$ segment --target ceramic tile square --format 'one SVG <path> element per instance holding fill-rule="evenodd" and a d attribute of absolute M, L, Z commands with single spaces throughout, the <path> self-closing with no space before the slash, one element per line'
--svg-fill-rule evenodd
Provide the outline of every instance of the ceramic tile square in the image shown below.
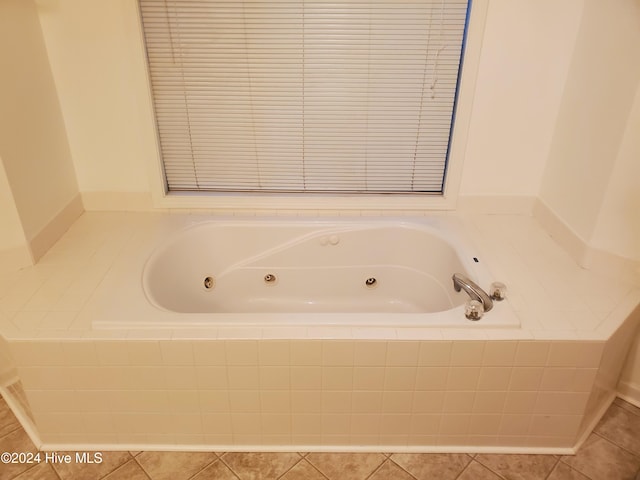
<path fill-rule="evenodd" d="M 482 341 L 461 341 L 457 342 L 454 342 L 451 350 L 451 366 L 474 366 L 481 365 L 482 363 L 483 354 L 486 342 Z"/>
<path fill-rule="evenodd" d="M 229 393 L 229 402 L 233 413 L 241 413 L 245 412 L 250 413 L 255 413 L 260 412 L 260 392 L 257 390 L 231 390 Z"/>
<path fill-rule="evenodd" d="M 350 432 L 350 425 L 351 415 L 346 413 L 328 413 L 321 416 L 321 431 L 323 436 L 330 435 L 342 435 L 347 436 Z"/>
<path fill-rule="evenodd" d="M 166 389 L 186 389 L 191 390 L 196 389 L 198 385 L 195 367 L 179 366 L 165 366 L 163 370 L 165 374 Z"/>
<path fill-rule="evenodd" d="M 162 340 L 159 343 L 163 365 L 180 366 L 189 366 L 194 365 L 194 358 L 192 344 L 190 341 L 176 340 L 170 340 L 166 341 Z"/>
<path fill-rule="evenodd" d="M 381 416 L 377 414 L 358 413 L 351 416 L 351 435 L 364 435 L 375 436 L 379 435 L 380 429 L 380 422 Z"/>
<path fill-rule="evenodd" d="M 418 364 L 421 366 L 427 366 L 431 367 L 440 366 L 449 366 L 450 362 L 452 346 L 453 342 L 447 341 L 437 342 L 439 341 L 426 341 L 424 342 L 420 342 L 420 346 Z"/>
<path fill-rule="evenodd" d="M 225 413 L 230 411 L 229 392 L 222 390 L 200 390 L 198 393 L 201 410 L 204 412 L 219 413 Z"/>
<path fill-rule="evenodd" d="M 226 367 L 218 366 L 197 366 L 196 368 L 197 384 L 200 389 L 224 389 L 228 387 L 228 379 Z"/>
<path fill-rule="evenodd" d="M 222 366 L 226 365 L 226 358 L 225 343 L 222 341 L 193 341 L 192 345 L 194 357 L 194 361 L 196 365 L 205 366 L 203 365 L 212 366 Z"/>
<path fill-rule="evenodd" d="M 471 419 L 471 415 L 467 414 L 446 414 L 448 415 L 443 415 L 440 423 L 439 436 L 439 444 L 446 445 L 451 441 L 451 445 L 457 444 L 460 440 L 465 441 L 467 437 L 459 439 L 451 439 L 446 437 L 451 436 L 464 436 L 468 434 L 469 427 Z"/>
<path fill-rule="evenodd" d="M 439 413 L 443 411 L 446 393 L 442 391 L 433 392 L 431 391 L 414 391 L 414 400 L 413 411 L 417 413 Z"/>
<path fill-rule="evenodd" d="M 259 376 L 260 388 L 272 390 L 277 389 L 288 389 L 291 387 L 290 372 L 289 367 L 279 366 L 259 366 Z"/>
<path fill-rule="evenodd" d="M 393 414 L 396 413 L 412 413 L 413 397 L 413 392 L 393 391 L 383 391 L 382 408 L 383 413 Z"/>
<path fill-rule="evenodd" d="M 561 342 L 557 341 L 551 343 L 551 346 L 548 359 L 548 365 L 558 367 L 590 367 L 594 368 L 599 366 L 604 346 L 604 342 Z"/>
<path fill-rule="evenodd" d="M 353 393 L 350 391 L 321 391 L 322 407 L 322 413 L 349 413 L 351 410 L 352 397 Z"/>
<path fill-rule="evenodd" d="M 308 391 L 291 391 L 292 413 L 318 413 L 322 412 L 322 398 L 317 391 L 312 390 Z"/>
<path fill-rule="evenodd" d="M 417 368 L 416 375 L 415 388 L 418 390 L 445 390 L 446 388 L 448 373 L 448 367 L 421 367 L 423 366 Z"/>
<path fill-rule="evenodd" d="M 447 385 L 447 390 L 475 390 L 477 386 L 480 373 L 480 367 L 451 367 L 448 372 Z"/>
<path fill-rule="evenodd" d="M 359 366 L 384 366 L 386 362 L 387 341 L 363 341 L 361 342 L 356 342 L 354 352 L 354 365 Z"/>
<path fill-rule="evenodd" d="M 225 343 L 226 360 L 229 365 L 236 365 L 249 366 L 258 364 L 258 352 L 257 341 L 253 340 L 248 340 L 244 341 L 238 340 L 227 340 Z"/>
<path fill-rule="evenodd" d="M 265 366 L 284 366 L 290 364 L 290 356 L 289 341 L 264 340 L 259 342 L 258 347 L 258 352 L 259 364 Z"/>
<path fill-rule="evenodd" d="M 123 366 L 130 365 L 130 360 L 128 355 L 127 342 L 125 341 L 112 341 L 107 340 L 103 341 L 97 341 L 95 342 L 96 355 L 98 360 L 98 364 L 102 366 Z"/>
<path fill-rule="evenodd" d="M 292 365 L 305 366 L 318 366 L 322 365 L 322 341 L 308 341 L 300 340 L 298 341 L 292 341 L 290 345 L 291 363 Z"/>
<path fill-rule="evenodd" d="M 223 435 L 232 433 L 231 416 L 229 413 L 202 413 L 201 417 L 203 432 L 206 434 L 216 434 Z"/>
<path fill-rule="evenodd" d="M 292 434 L 297 435 L 316 434 L 321 431 L 322 421 L 322 415 L 318 414 L 295 414 L 291 416 L 292 420 Z"/>
<path fill-rule="evenodd" d="M 382 410 L 382 406 L 383 392 L 379 391 L 354 391 L 352 395 L 352 411 L 359 413 L 380 413 Z"/>
<path fill-rule="evenodd" d="M 518 342 L 512 341 L 493 341 L 491 342 L 487 342 L 484 350 L 482 364 L 485 366 L 512 366 Z"/>
<path fill-rule="evenodd" d="M 353 366 L 354 362 L 354 352 L 355 346 L 354 342 L 337 340 L 332 341 L 330 340 L 326 340 L 322 342 L 322 364 L 326 366 Z"/>
<path fill-rule="evenodd" d="M 526 341 L 518 342 L 515 358 L 515 365 L 520 366 L 525 366 L 529 367 L 536 366 L 542 366 L 546 365 L 548 354 L 549 356 L 550 344 L 546 342 Z"/>
<path fill-rule="evenodd" d="M 170 411 L 174 413 L 196 413 L 200 412 L 200 404 L 198 392 L 197 390 L 171 390 L 166 392 L 167 400 Z"/>
<path fill-rule="evenodd" d="M 387 366 L 415 366 L 418 360 L 420 347 L 420 342 L 404 341 L 392 341 L 387 343 L 387 353 L 386 362 Z"/>
<path fill-rule="evenodd" d="M 229 389 L 254 389 L 256 390 L 260 388 L 259 373 L 259 368 L 256 366 L 230 366 L 227 368 Z"/>
<path fill-rule="evenodd" d="M 412 367 L 387 367 L 385 371 L 384 388 L 386 390 L 398 391 L 399 390 L 415 390 L 416 370 L 416 366 Z"/>
<path fill-rule="evenodd" d="M 514 367 L 512 370 L 509 386 L 509 390 L 514 391 L 538 391 L 544 372 L 543 367 Z"/>
<path fill-rule="evenodd" d="M 94 342 L 78 341 L 69 341 L 67 342 L 61 342 L 60 344 L 65 365 L 74 366 L 98 366 L 98 361 Z"/>
<path fill-rule="evenodd" d="M 278 413 L 285 414 L 290 411 L 291 407 L 290 395 L 289 391 L 275 390 L 271 391 L 267 390 L 260 390 L 260 399 L 261 411 L 265 413 Z"/>
<path fill-rule="evenodd" d="M 353 386 L 353 367 L 350 366 L 346 367 L 330 367 L 323 367 L 322 372 L 322 386 L 323 390 L 351 390 Z"/>
<path fill-rule="evenodd" d="M 444 407 L 443 411 L 447 413 L 468 413 L 472 412 L 475 399 L 476 392 L 472 391 L 450 391 L 445 393 Z"/>
<path fill-rule="evenodd" d="M 503 391 L 478 391 L 475 395 L 473 410 L 474 413 L 484 414 L 495 413 L 503 413 L 507 392 Z"/>
<path fill-rule="evenodd" d="M 575 456 L 563 456 L 562 461 L 574 469 L 590 478 L 595 479 L 623 478 L 633 479 L 640 468 L 640 458 L 616 446 L 607 440 L 595 434 L 591 434 Z"/>
<path fill-rule="evenodd" d="M 293 366 L 290 370 L 290 374 L 291 388 L 297 390 L 304 390 L 321 389 L 322 385 L 322 374 L 323 370 L 322 367 L 308 366 Z"/>
<path fill-rule="evenodd" d="M 482 390 L 507 390 L 510 382 L 512 367 L 483 367 L 480 372 L 477 389 Z"/>
<path fill-rule="evenodd" d="M 355 390 L 382 390 L 384 386 L 386 369 L 383 367 L 355 367 L 353 374 L 353 384 Z"/>

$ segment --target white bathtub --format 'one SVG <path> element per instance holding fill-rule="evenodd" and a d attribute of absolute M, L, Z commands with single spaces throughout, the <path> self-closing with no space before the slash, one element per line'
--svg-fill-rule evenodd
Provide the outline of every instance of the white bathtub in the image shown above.
<path fill-rule="evenodd" d="M 247 220 L 232 219 L 191 221 L 189 226 L 175 224 L 138 243 L 136 253 L 130 252 L 108 275 L 109 290 L 117 292 L 105 299 L 93 323 L 98 327 L 148 326 L 177 328 L 197 326 L 296 325 L 340 325 L 480 327 L 485 326 L 513 327 L 520 323 L 507 302 L 500 302 L 478 322 L 467 321 L 463 312 L 467 294 L 454 291 L 451 277 L 455 272 L 464 274 L 486 289 L 494 280 L 481 255 L 468 240 L 461 238 L 461 229 L 447 217 L 411 219 L 317 219 L 296 217 L 288 219 L 275 218 Z M 126 304 L 129 319 L 123 319 L 122 304 Z"/>

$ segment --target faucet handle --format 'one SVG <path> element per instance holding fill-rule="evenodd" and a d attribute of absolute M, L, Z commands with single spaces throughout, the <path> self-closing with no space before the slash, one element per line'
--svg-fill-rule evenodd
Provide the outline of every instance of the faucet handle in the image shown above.
<path fill-rule="evenodd" d="M 470 320 L 476 321 L 481 319 L 485 311 L 482 302 L 475 300 L 471 299 L 466 302 L 465 307 L 465 317 Z"/>
<path fill-rule="evenodd" d="M 493 282 L 490 287 L 489 295 L 493 300 L 500 301 L 504 300 L 506 298 L 507 288 L 505 284 L 501 282 Z"/>

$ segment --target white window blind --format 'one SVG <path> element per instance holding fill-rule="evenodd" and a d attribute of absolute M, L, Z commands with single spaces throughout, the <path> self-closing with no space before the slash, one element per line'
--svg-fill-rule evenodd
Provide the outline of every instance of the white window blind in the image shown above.
<path fill-rule="evenodd" d="M 194 190 L 202 191 L 442 193 L 468 9 L 468 0 L 229 0 L 140 0 L 141 10 L 159 141 L 169 191 Z"/>

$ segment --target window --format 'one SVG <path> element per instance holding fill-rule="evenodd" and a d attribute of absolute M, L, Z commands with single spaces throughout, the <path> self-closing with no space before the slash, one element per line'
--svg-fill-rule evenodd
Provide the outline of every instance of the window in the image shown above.
<path fill-rule="evenodd" d="M 442 194 L 443 190 L 469 6 L 467 0 L 348 0 L 337 2 L 315 0 L 139 0 L 159 139 L 168 191 L 388 193 Z"/>

